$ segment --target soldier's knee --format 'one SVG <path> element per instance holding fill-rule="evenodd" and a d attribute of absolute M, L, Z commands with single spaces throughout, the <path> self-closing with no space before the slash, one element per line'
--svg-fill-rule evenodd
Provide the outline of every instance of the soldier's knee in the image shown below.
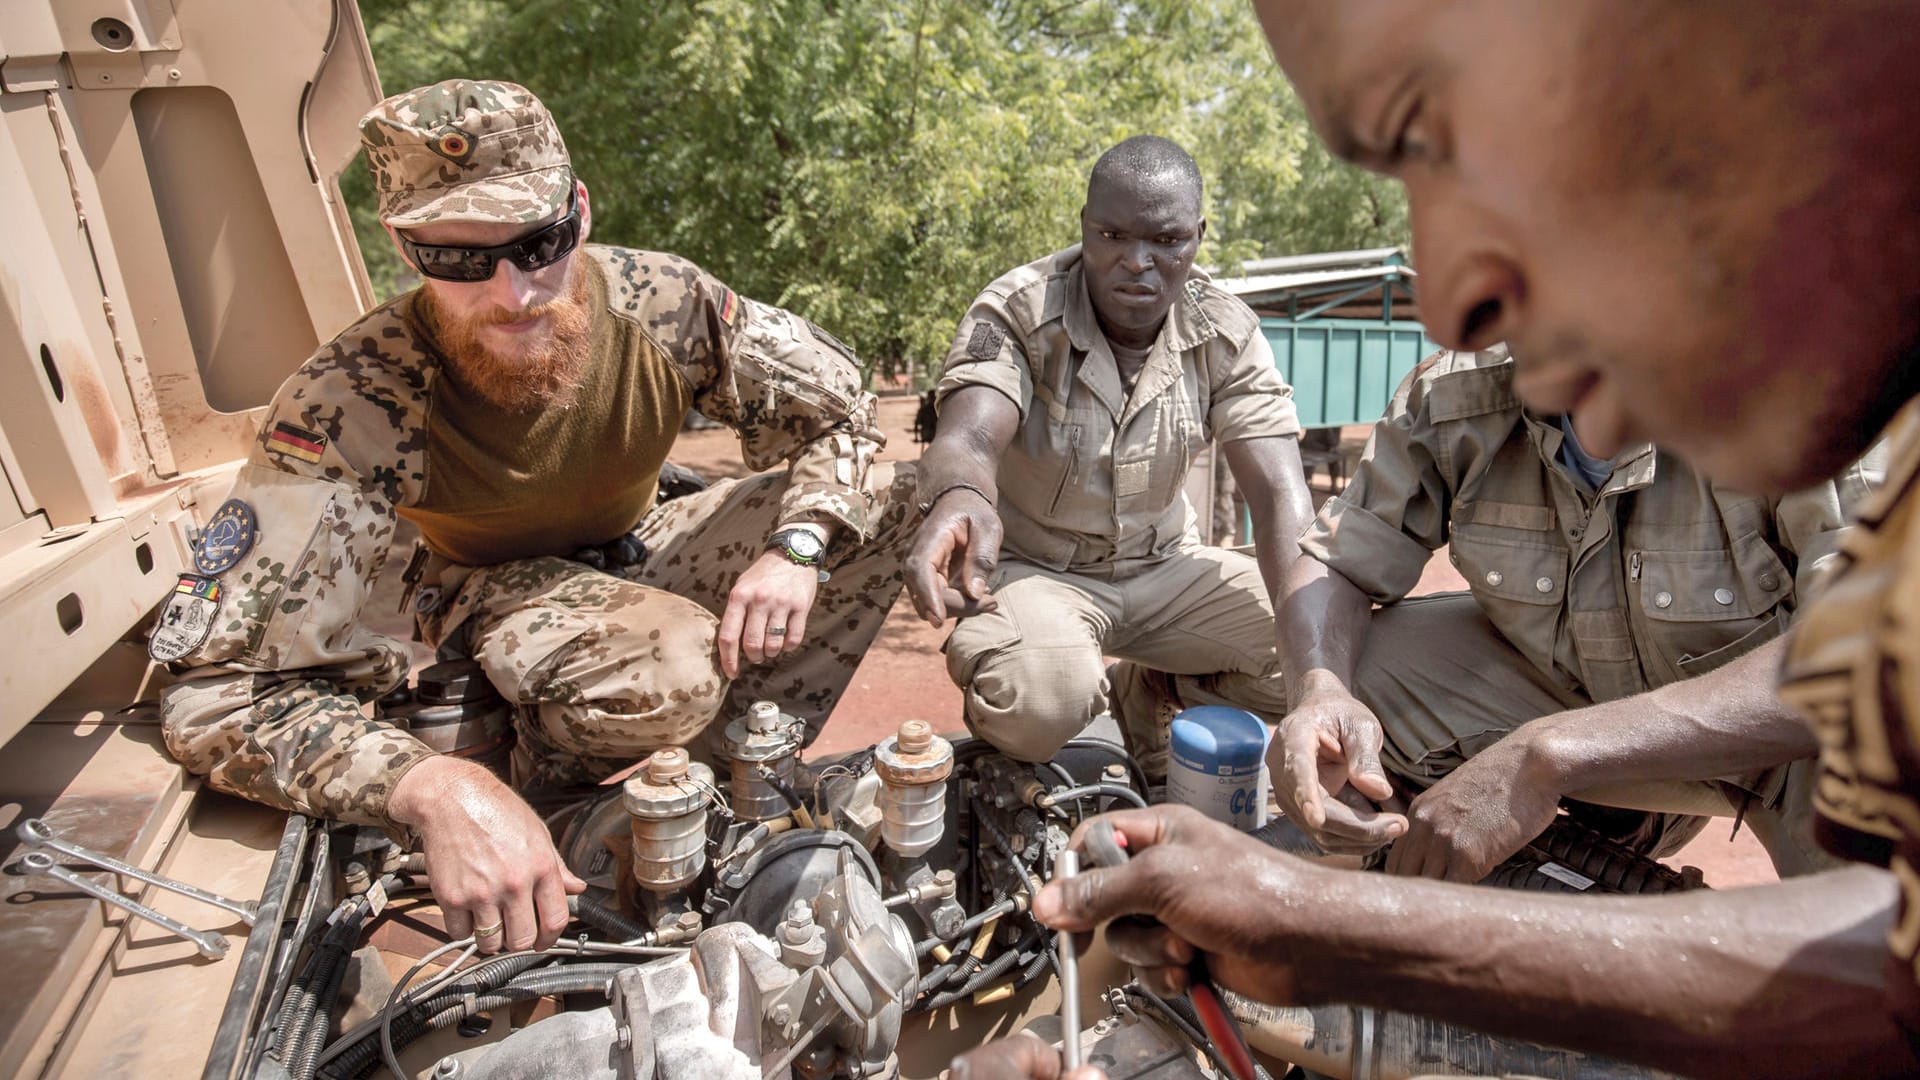
<path fill-rule="evenodd" d="M 966 721 L 973 732 L 1007 754 L 1021 760 L 1042 761 L 1052 758 L 1066 742 L 1080 733 L 1105 704 L 1104 670 L 1098 653 L 1081 648 L 1037 648 L 1014 645 L 980 658 L 971 666 L 970 678 L 960 683 L 964 689 Z"/>

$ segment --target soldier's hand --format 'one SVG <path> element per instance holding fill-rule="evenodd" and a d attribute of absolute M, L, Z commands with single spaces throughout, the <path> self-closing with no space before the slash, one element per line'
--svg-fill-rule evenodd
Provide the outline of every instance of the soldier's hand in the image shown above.
<path fill-rule="evenodd" d="M 1364 854 L 1380 847 L 1407 831 L 1407 820 L 1400 814 L 1380 811 L 1375 805 L 1393 799 L 1393 790 L 1379 759 L 1384 729 L 1369 709 L 1333 680 L 1313 680 L 1310 675 L 1298 704 L 1283 721 L 1267 752 L 1267 761 L 1273 794 L 1285 814 L 1330 854 Z"/>
<path fill-rule="evenodd" d="M 1195 950 L 1205 952 L 1210 976 L 1222 986 L 1267 1003 L 1288 1004 L 1298 997 L 1289 941 L 1312 933 L 1295 923 L 1313 917 L 1315 882 L 1334 872 L 1276 850 L 1187 806 L 1164 804 L 1141 810 L 1121 811 L 1089 819 L 1076 830 L 1070 845 L 1084 851 L 1086 833 L 1092 829 L 1116 830 L 1125 836 L 1130 859 L 1120 867 L 1096 868 L 1084 856 L 1078 876 L 1045 884 L 1032 906 L 1034 916 L 1053 928 L 1079 934 L 1107 922 L 1106 941 L 1114 955 L 1131 966 L 1145 985 L 1164 995 L 1184 993 Z"/>
<path fill-rule="evenodd" d="M 940 497 L 920 525 L 906 560 L 905 575 L 908 592 L 917 613 L 934 627 L 940 626 L 949 616 L 964 617 L 998 608 L 987 587 L 997 562 L 1003 529 L 996 509 L 985 497 L 970 489 L 954 488 Z"/>
<path fill-rule="evenodd" d="M 721 620 L 718 639 L 721 668 L 730 680 L 739 676 L 743 656 L 748 664 L 766 663 L 801 647 L 806 630 L 808 615 L 818 590 L 818 572 L 815 567 L 794 564 L 778 551 L 766 552 L 736 580 Z"/>
<path fill-rule="evenodd" d="M 411 826 L 421 836 L 433 895 L 445 913 L 448 934 L 455 940 L 474 933 L 481 953 L 549 947 L 569 923 L 566 895 L 583 891 L 587 885 L 564 867 L 545 824 L 523 800 L 482 766 L 457 758 L 437 755 L 410 768 L 389 797 L 389 813 L 399 824 Z"/>
<path fill-rule="evenodd" d="M 1105 1074 L 1096 1067 L 1086 1064 L 1063 1076 L 1061 1055 L 1057 1049 L 1031 1033 L 1023 1031 L 1008 1037 L 991 1041 L 954 1059 L 947 1073 L 948 1080 L 1105 1080 Z"/>
<path fill-rule="evenodd" d="M 1479 880 L 1550 825 L 1558 812 L 1560 793 L 1552 781 L 1532 767 L 1522 739 L 1514 734 L 1475 756 L 1412 801 L 1408 814 L 1408 831 L 1390 850 L 1385 868 L 1389 873 L 1471 883 Z"/>

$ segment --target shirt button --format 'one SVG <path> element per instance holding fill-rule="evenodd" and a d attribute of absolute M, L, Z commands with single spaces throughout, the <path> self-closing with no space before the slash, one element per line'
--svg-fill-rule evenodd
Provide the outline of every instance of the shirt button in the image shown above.
<path fill-rule="evenodd" d="M 1534 582 L 1536 590 L 1542 593 L 1550 593 L 1554 587 L 1554 583 L 1551 578 L 1542 576 Z"/>
<path fill-rule="evenodd" d="M 1716 602 L 1724 606 L 1732 605 L 1735 596 L 1731 590 L 1723 587 L 1715 590 L 1713 596 Z"/>
<path fill-rule="evenodd" d="M 1568 532 L 1569 538 L 1574 541 L 1578 541 L 1582 538 L 1584 531 L 1584 525 L 1581 523 L 1574 523 L 1569 527 Z"/>
<path fill-rule="evenodd" d="M 1657 608 L 1665 609 L 1669 607 L 1673 601 L 1672 593 L 1663 591 L 1656 594 L 1654 598 L 1654 603 Z"/>
<path fill-rule="evenodd" d="M 1502 584 L 1504 577 L 1502 573 L 1497 571 L 1490 571 L 1486 574 L 1485 579 L 1488 585 L 1497 587 Z"/>
<path fill-rule="evenodd" d="M 1764 589 L 1771 591 L 1779 587 L 1779 580 L 1777 576 L 1769 571 L 1761 575 L 1758 580 L 1758 584 Z"/>

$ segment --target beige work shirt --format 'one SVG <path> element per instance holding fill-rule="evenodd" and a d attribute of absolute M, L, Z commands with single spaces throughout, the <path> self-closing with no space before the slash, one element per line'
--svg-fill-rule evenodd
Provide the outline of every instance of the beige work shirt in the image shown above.
<path fill-rule="evenodd" d="M 1020 410 L 1020 428 L 1000 465 L 997 478 L 1004 551 L 1056 571 L 1163 557 L 1184 543 L 1197 541 L 1196 518 L 1183 489 L 1194 455 L 1210 443 L 1299 434 L 1300 427 L 1290 388 L 1275 369 L 1272 353 L 1253 312 L 1196 268 L 1168 316 L 1130 395 L 1124 391 L 1114 358 L 1086 290 L 1078 245 L 1009 272 L 986 288 L 963 318 L 936 391 L 939 402 L 963 386 L 986 385 L 1004 393 Z"/>
<path fill-rule="evenodd" d="M 1512 390 L 1513 362 L 1503 347 L 1478 353 L 1441 352 L 1419 364 L 1397 391 L 1345 491 L 1328 502 L 1302 541 L 1302 549 L 1351 580 L 1378 603 L 1394 603 L 1414 588 L 1432 552 L 1444 544 L 1484 613 L 1507 640 L 1543 672 L 1596 701 L 1615 700 L 1712 670 L 1782 633 L 1821 560 L 1835 550 L 1847 515 L 1879 479 L 1875 467 L 1858 463 L 1835 481 L 1777 500 L 1744 495 L 1708 482 L 1676 458 L 1647 445 L 1624 452 L 1596 492 L 1557 463 L 1563 435 L 1556 421 L 1527 413 Z"/>

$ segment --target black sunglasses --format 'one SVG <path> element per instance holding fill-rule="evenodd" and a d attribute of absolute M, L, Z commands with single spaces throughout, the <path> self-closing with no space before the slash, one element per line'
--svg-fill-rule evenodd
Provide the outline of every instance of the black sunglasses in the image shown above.
<path fill-rule="evenodd" d="M 452 282 L 480 282 L 492 279 L 500 259 L 506 259 L 524 271 L 535 271 L 556 263 L 573 251 L 579 242 L 580 215 L 570 196 L 568 216 L 548 226 L 507 244 L 490 247 L 472 247 L 419 244 L 399 233 L 399 240 L 402 248 L 423 276 Z"/>

